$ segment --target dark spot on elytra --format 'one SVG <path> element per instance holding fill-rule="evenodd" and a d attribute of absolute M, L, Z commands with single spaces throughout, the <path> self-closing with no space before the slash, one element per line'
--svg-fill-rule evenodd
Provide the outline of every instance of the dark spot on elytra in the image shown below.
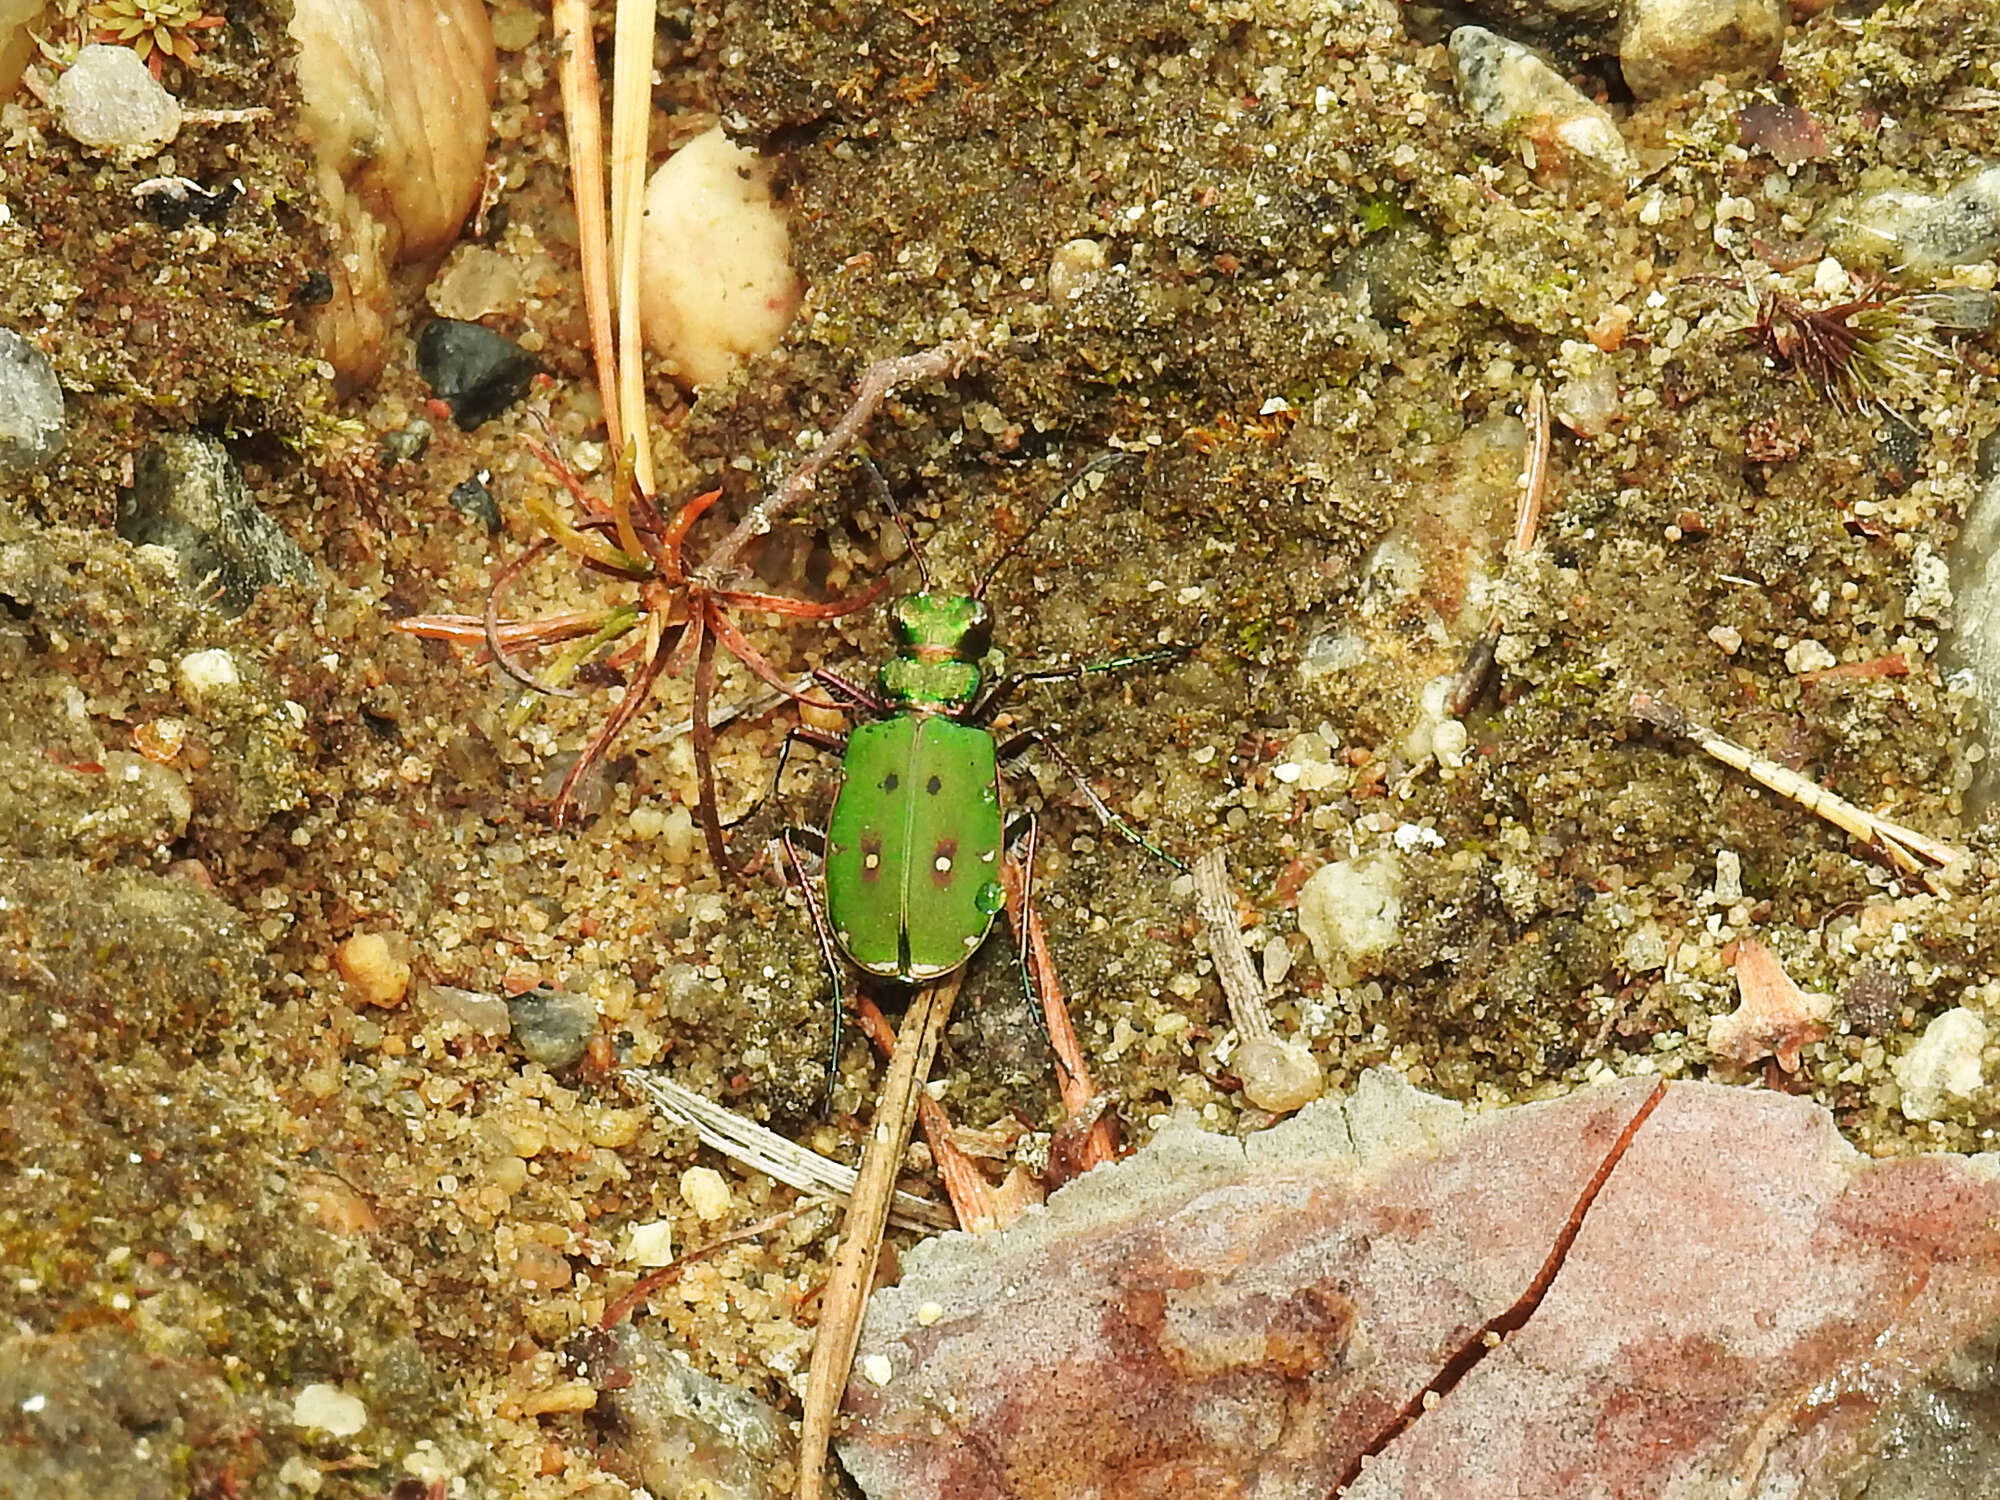
<path fill-rule="evenodd" d="M 880 789 L 886 793 L 895 791 L 900 786 L 900 778 L 898 774 L 892 771 L 885 776 L 880 785 Z"/>
<path fill-rule="evenodd" d="M 929 779 L 926 785 L 926 790 L 930 795 L 935 796 L 939 794 L 942 788 L 941 778 L 934 774 Z"/>

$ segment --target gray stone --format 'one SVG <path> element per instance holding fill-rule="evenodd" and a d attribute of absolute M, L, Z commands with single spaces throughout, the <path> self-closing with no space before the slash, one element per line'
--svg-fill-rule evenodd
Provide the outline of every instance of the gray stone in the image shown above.
<path fill-rule="evenodd" d="M 11 330 L 0 328 L 0 474 L 23 474 L 42 467 L 60 450 L 66 436 L 63 392 L 52 366 L 37 347 Z"/>
<path fill-rule="evenodd" d="M 279 527 L 253 504 L 233 459 L 219 442 L 202 435 L 168 435 L 157 440 L 137 456 L 133 486 L 119 495 L 117 533 L 134 544 L 163 546 L 177 553 L 181 580 L 200 600 L 232 618 L 244 612 L 260 589 L 273 585 L 307 585 L 314 580 L 309 560 Z"/>
<path fill-rule="evenodd" d="M 506 1000 L 515 1040 L 530 1060 L 554 1071 L 568 1067 L 580 1060 L 598 1023 L 595 1005 L 589 997 L 544 985 Z"/>
<path fill-rule="evenodd" d="M 1621 179 L 1633 166 L 1617 126 L 1609 115 L 1559 74 L 1533 50 L 1478 26 L 1462 26 L 1453 31 L 1447 43 L 1461 100 L 1470 115 L 1484 125 L 1513 137 L 1530 166 L 1582 165 L 1599 174 Z"/>
<path fill-rule="evenodd" d="M 1624 80 L 1638 98 L 1650 99 L 1678 93 L 1718 74 L 1745 73 L 1768 74 L 1779 61 L 1788 18 L 1786 0 L 1626 0 L 1621 17 L 1619 53 Z"/>
<path fill-rule="evenodd" d="M 1984 262 L 2000 250 L 2000 165 L 1973 174 L 1940 196 L 1892 188 L 1871 195 L 1840 214 L 1835 248 L 1848 258 L 1925 271 Z"/>
<path fill-rule="evenodd" d="M 699 1495 L 716 1500 L 779 1500 L 774 1476 L 790 1442 L 788 1420 L 760 1399 L 694 1369 L 671 1336 L 627 1325 L 609 1333 L 592 1334 L 572 1344 L 569 1353 L 579 1375 L 600 1385 L 597 1415 L 606 1418 L 607 1439 L 598 1456 L 605 1466 L 656 1495 Z"/>
<path fill-rule="evenodd" d="M 50 100 L 60 130 L 88 149 L 126 159 L 147 155 L 175 139 L 183 119 L 180 105 L 129 47 L 92 44 L 81 49 L 75 61 L 56 82 Z"/>

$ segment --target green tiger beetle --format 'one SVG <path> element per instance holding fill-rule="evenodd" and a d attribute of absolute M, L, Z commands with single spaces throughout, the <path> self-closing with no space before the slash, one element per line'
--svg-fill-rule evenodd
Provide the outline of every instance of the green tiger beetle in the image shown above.
<path fill-rule="evenodd" d="M 878 669 L 874 691 L 823 668 L 812 675 L 826 691 L 873 718 L 842 737 L 800 726 L 792 735 L 841 754 L 840 781 L 823 837 L 823 870 L 817 890 L 800 857 L 792 828 L 782 834 L 831 980 L 834 1022 L 828 1096 L 837 1074 L 844 1000 L 839 955 L 866 974 L 910 987 L 934 983 L 965 965 L 985 940 L 1005 903 L 998 861 L 1018 844 L 1023 848 L 1023 904 L 1030 898 L 1037 824 L 1032 811 L 1004 820 L 1000 769 L 1031 746 L 1039 746 L 1069 777 L 1105 826 L 1179 871 L 1188 867 L 1134 830 L 1089 786 L 1081 771 L 1040 730 L 1024 729 L 1001 743 L 987 726 L 1009 694 L 1028 682 L 1066 679 L 1178 659 L 1184 648 L 1168 647 L 1077 666 L 1003 676 L 988 684 L 981 662 L 991 648 L 993 621 L 983 596 L 998 572 L 1040 524 L 1086 479 L 1127 457 L 1112 452 L 1086 464 L 967 594 L 935 591 L 926 562 L 877 472 L 863 461 L 878 496 L 909 539 L 922 577 L 923 591 L 898 599 L 889 612 L 896 652 Z M 1032 1001 L 1023 919 L 1015 954 Z"/>

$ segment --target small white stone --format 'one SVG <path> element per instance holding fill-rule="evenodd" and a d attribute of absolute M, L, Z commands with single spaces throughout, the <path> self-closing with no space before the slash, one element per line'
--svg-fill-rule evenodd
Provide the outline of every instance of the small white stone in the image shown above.
<path fill-rule="evenodd" d="M 629 1262 L 642 1267 L 663 1267 L 673 1262 L 672 1225 L 668 1220 L 656 1220 L 630 1227 L 625 1256 Z"/>
<path fill-rule="evenodd" d="M 1402 913 L 1400 899 L 1401 875 L 1399 862 L 1390 856 L 1370 856 L 1330 863 L 1314 873 L 1299 891 L 1298 916 L 1300 931 L 1310 940 L 1321 968 L 1334 984 L 1353 984 L 1373 958 L 1393 947 L 1400 935 Z"/>
<path fill-rule="evenodd" d="M 893 1377 L 893 1367 L 888 1357 L 880 1354 L 872 1354 L 865 1357 L 861 1362 L 862 1373 L 871 1383 L 879 1387 L 885 1387 Z"/>
<path fill-rule="evenodd" d="M 1719 625 L 1708 629 L 1707 638 L 1727 655 L 1733 656 L 1742 647 L 1743 639 L 1740 631 L 1733 626 Z"/>
<path fill-rule="evenodd" d="M 368 1423 L 367 1409 L 361 1400 L 330 1384 L 314 1383 L 303 1388 L 295 1398 L 292 1419 L 295 1426 L 320 1430 L 336 1437 L 350 1437 L 362 1431 Z"/>
<path fill-rule="evenodd" d="M 1947 1112 L 1950 1099 L 1968 1099 L 1983 1086 L 1982 1052 L 1987 1036 L 1987 1025 L 1977 1013 L 1959 1006 L 1934 1018 L 1914 1047 L 1891 1065 L 1901 1093 L 1900 1110 L 1909 1120 L 1921 1122 L 1939 1118 Z"/>
<path fill-rule="evenodd" d="M 1837 659 L 1829 649 L 1818 641 L 1808 638 L 1796 642 L 1785 651 L 1784 659 L 1786 667 L 1795 674 L 1823 671 L 1837 664 Z"/>
<path fill-rule="evenodd" d="M 241 686 L 241 677 L 230 653 L 225 649 L 213 648 L 191 653 L 181 658 L 176 667 L 177 688 L 184 703 L 197 714 L 218 706 Z"/>
<path fill-rule="evenodd" d="M 653 175 L 646 192 L 641 232 L 641 319 L 648 345 L 675 364 L 678 382 L 689 387 L 709 386 L 729 376 L 741 363 L 778 345 L 801 298 L 784 215 L 770 194 L 768 165 L 754 152 L 733 144 L 719 127 L 686 144 Z"/>
<path fill-rule="evenodd" d="M 732 1208 L 732 1192 L 727 1182 L 717 1170 L 705 1167 L 693 1167 L 682 1173 L 679 1185 L 680 1197 L 705 1222 L 712 1222 L 726 1216 Z"/>
<path fill-rule="evenodd" d="M 173 140 L 183 122 L 180 106 L 130 47 L 95 44 L 82 48 L 73 64 L 57 81 L 49 98 L 60 130 L 88 149 L 129 160 L 149 154 Z"/>
<path fill-rule="evenodd" d="M 926 1301 L 919 1306 L 916 1313 L 916 1319 L 919 1325 L 925 1327 L 933 1326 L 942 1319 L 944 1312 L 942 1305 L 935 1301 Z"/>

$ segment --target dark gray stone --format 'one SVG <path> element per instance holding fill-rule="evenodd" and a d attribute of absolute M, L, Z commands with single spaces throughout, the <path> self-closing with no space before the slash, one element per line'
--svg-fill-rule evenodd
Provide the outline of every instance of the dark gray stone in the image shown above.
<path fill-rule="evenodd" d="M 538 362 L 514 341 L 479 324 L 439 318 L 425 327 L 418 344 L 418 369 L 437 397 L 448 405 L 459 428 L 470 432 L 522 398 L 539 367 Z"/>
<path fill-rule="evenodd" d="M 514 1038 L 529 1059 L 551 1070 L 565 1069 L 580 1060 L 598 1023 L 595 1005 L 588 997 L 544 985 L 507 1000 Z"/>
<path fill-rule="evenodd" d="M 233 618 L 245 611 L 259 590 L 270 585 L 309 585 L 314 577 L 310 562 L 278 525 L 254 506 L 232 457 L 220 443 L 200 434 L 162 436 L 138 455 L 132 487 L 119 495 L 117 533 L 134 544 L 166 546 L 178 555 L 181 581 L 202 601 Z"/>

